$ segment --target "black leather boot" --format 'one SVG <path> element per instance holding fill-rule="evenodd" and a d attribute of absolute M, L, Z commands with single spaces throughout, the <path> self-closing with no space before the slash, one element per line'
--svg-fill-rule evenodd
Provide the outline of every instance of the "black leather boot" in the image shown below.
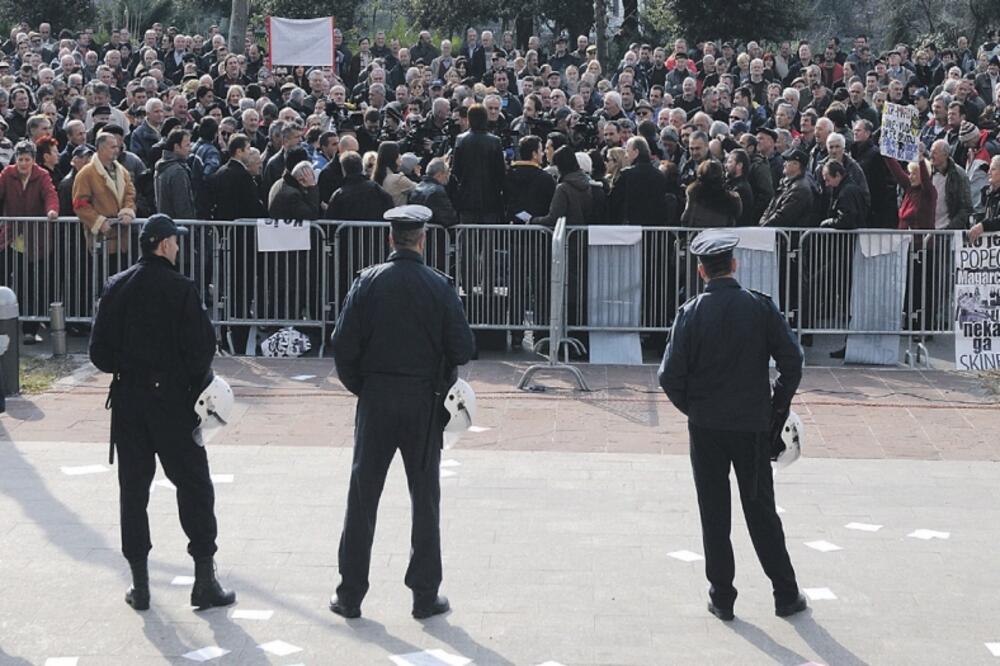
<path fill-rule="evenodd" d="M 195 581 L 191 595 L 191 605 L 203 610 L 208 608 L 232 605 L 236 600 L 236 593 L 223 588 L 216 577 L 215 563 L 212 557 L 195 559 Z"/>
<path fill-rule="evenodd" d="M 132 585 L 126 593 L 125 598 L 126 603 L 134 609 L 138 611 L 148 610 L 150 603 L 150 593 L 147 560 L 129 561 L 132 574 Z"/>

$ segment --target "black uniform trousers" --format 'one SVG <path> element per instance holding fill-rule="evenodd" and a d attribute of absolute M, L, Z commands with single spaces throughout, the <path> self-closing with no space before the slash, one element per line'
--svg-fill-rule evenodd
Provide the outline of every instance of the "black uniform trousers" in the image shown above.
<path fill-rule="evenodd" d="M 432 412 L 438 408 L 429 382 L 408 383 L 366 378 L 357 406 L 355 428 L 355 442 L 346 516 L 339 547 L 339 570 L 342 580 L 337 589 L 337 597 L 346 604 L 359 606 L 369 588 L 369 570 L 378 506 L 390 464 L 398 447 L 404 464 L 412 507 L 411 554 L 404 581 L 413 593 L 415 606 L 432 603 L 436 598 L 442 578 L 440 535 L 440 457 L 442 433 L 437 425 L 431 433 Z"/>
<path fill-rule="evenodd" d="M 193 434 L 196 422 L 189 393 L 123 383 L 113 390 L 112 436 L 118 455 L 122 549 L 124 556 L 130 561 L 146 559 L 152 547 L 147 510 L 151 485 L 155 476 L 157 456 L 167 477 L 175 487 L 181 525 L 189 541 L 188 552 L 195 559 L 213 556 L 216 552 L 217 525 L 214 510 L 214 488 L 211 480 L 205 448 L 196 443 Z"/>
<path fill-rule="evenodd" d="M 776 512 L 768 443 L 766 434 L 708 429 L 689 423 L 690 452 L 701 518 L 707 577 L 710 583 L 710 597 L 718 607 L 732 608 L 738 593 L 733 585 L 735 566 L 730 534 L 731 529 L 730 466 L 735 470 L 743 509 L 751 539 L 763 569 L 772 582 L 776 604 L 787 604 L 797 599 L 798 587 L 787 551 L 781 522 Z"/>

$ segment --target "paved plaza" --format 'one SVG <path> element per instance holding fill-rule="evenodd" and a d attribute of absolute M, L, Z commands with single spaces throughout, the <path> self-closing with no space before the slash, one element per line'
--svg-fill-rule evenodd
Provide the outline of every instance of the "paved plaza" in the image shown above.
<path fill-rule="evenodd" d="M 0 664 L 61 666 L 102 664 L 513 665 L 808 664 L 1000 664 L 1000 571 L 996 547 L 1000 537 L 1000 409 L 978 377 L 939 371 L 808 368 L 795 406 L 807 428 L 806 458 L 776 477 L 776 494 L 799 582 L 812 599 L 810 611 L 787 621 L 774 617 L 771 595 L 735 504 L 733 533 L 737 565 L 737 621 L 725 625 L 707 613 L 700 530 L 687 451 L 686 424 L 655 386 L 655 367 L 582 366 L 595 392 L 578 394 L 560 377 L 542 375 L 537 392 L 514 389 L 523 361 L 476 361 L 462 370 L 478 393 L 478 427 L 442 456 L 442 515 L 445 579 L 442 591 L 452 600 L 453 612 L 421 623 L 410 618 L 410 595 L 402 583 L 409 551 L 409 504 L 400 462 L 394 463 L 382 502 L 372 564 L 372 585 L 360 620 L 346 621 L 326 609 L 337 580 L 336 546 L 344 513 L 353 431 L 353 399 L 337 382 L 330 359 L 220 359 L 215 368 L 231 380 L 239 402 L 236 419 L 208 443 L 220 526 L 219 577 L 240 594 L 236 606 L 196 613 L 187 605 L 193 571 L 176 515 L 175 493 L 160 471 L 150 501 L 154 549 L 151 555 L 152 607 L 138 614 L 122 602 L 129 571 L 119 552 L 116 470 L 107 461 L 108 414 L 103 408 L 107 379 L 86 366 L 44 394 L 11 400 L 0 426 Z"/>

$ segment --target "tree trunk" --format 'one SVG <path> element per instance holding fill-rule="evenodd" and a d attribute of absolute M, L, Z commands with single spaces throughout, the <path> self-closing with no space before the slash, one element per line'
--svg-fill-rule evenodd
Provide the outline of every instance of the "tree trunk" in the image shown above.
<path fill-rule="evenodd" d="M 231 16 L 229 26 L 229 33 L 228 48 L 231 53 L 238 54 L 245 54 L 245 49 L 246 33 L 249 20 L 249 0 L 232 0 Z"/>
<path fill-rule="evenodd" d="M 607 32 L 607 5 L 606 0 L 595 0 L 594 7 L 594 11 L 597 53 L 598 61 L 603 65 L 607 63 L 608 57 Z"/>

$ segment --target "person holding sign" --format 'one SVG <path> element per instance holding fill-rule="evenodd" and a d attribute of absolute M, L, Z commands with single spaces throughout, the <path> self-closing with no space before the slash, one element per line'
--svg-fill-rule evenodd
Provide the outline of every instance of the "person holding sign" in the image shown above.
<path fill-rule="evenodd" d="M 343 385 L 358 397 L 353 464 L 338 561 L 341 582 L 329 604 L 331 611 L 346 618 L 358 618 L 369 586 L 368 575 L 378 506 L 388 469 L 398 448 L 404 462 L 412 506 L 411 557 L 404 581 L 413 593 L 412 615 L 419 620 L 449 611 L 449 601 L 438 593 L 442 577 L 440 538 L 440 452 L 443 434 L 443 395 L 455 380 L 457 366 L 467 363 L 475 352 L 473 336 L 452 279 L 424 264 L 425 223 L 431 219 L 432 210 L 418 204 L 390 209 L 384 216 L 391 224 L 389 240 L 392 250 L 387 262 L 362 271 L 354 283 L 337 320 L 332 345 L 338 376 Z"/>
<path fill-rule="evenodd" d="M 975 242 L 983 232 L 1000 232 L 1000 154 L 991 159 L 988 175 L 989 185 L 983 192 L 983 204 L 985 209 L 977 223 L 973 225 L 968 234 L 970 241 Z"/>

